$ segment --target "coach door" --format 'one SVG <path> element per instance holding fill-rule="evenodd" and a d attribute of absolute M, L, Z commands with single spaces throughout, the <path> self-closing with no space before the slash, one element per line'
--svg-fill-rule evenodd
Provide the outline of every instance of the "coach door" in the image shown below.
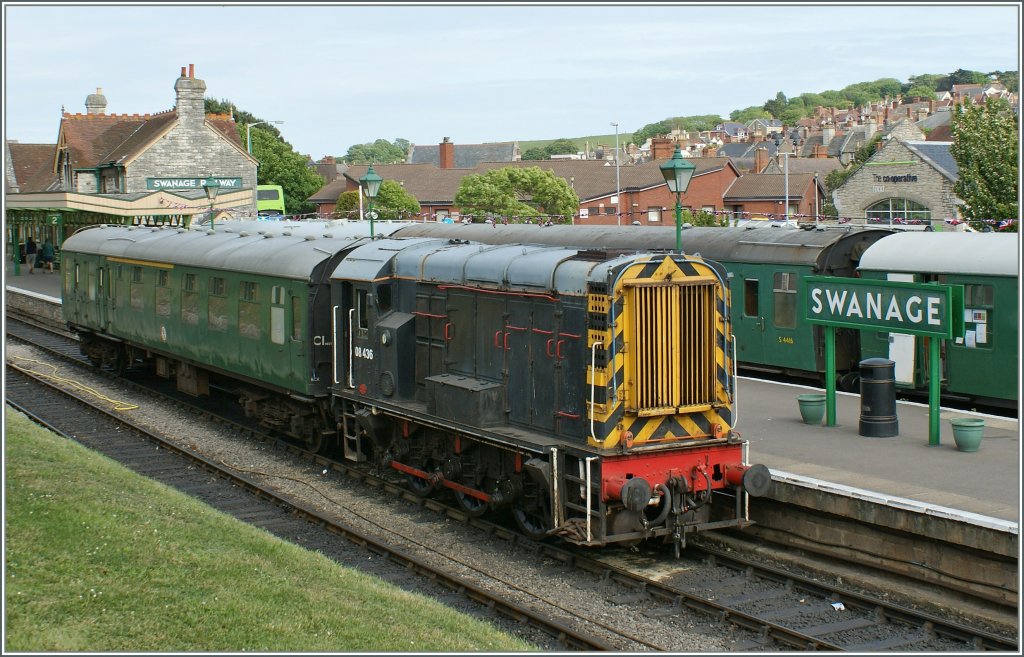
<path fill-rule="evenodd" d="M 766 284 L 759 279 L 758 272 L 740 268 L 733 280 L 734 284 L 732 297 L 734 322 L 739 362 L 760 363 L 764 361 L 764 339 L 766 328 L 766 313 L 768 305 L 765 301 L 766 292 L 763 288 L 771 283 L 770 279 Z"/>

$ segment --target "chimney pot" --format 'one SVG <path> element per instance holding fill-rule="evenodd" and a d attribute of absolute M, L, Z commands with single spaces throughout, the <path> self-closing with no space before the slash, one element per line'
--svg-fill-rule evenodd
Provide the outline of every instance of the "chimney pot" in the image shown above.
<path fill-rule="evenodd" d="M 186 68 L 187 67 L 183 66 L 181 68 L 181 73 L 180 77 L 184 78 L 185 76 L 186 78 Z"/>
<path fill-rule="evenodd" d="M 189 73 L 188 77 L 190 78 L 194 78 L 194 64 L 189 64 Z"/>

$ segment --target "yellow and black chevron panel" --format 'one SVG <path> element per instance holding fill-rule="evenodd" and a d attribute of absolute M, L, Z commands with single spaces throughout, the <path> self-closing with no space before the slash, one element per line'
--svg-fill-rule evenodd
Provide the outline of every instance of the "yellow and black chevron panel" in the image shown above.
<path fill-rule="evenodd" d="M 591 288 L 588 296 L 590 322 L 588 336 L 595 357 L 588 381 L 592 390 L 590 446 L 603 448 L 672 442 L 682 439 L 722 438 L 728 434 L 732 422 L 731 353 L 727 341 L 728 290 L 714 268 L 699 257 L 678 255 L 653 258 L 626 266 L 610 290 Z"/>

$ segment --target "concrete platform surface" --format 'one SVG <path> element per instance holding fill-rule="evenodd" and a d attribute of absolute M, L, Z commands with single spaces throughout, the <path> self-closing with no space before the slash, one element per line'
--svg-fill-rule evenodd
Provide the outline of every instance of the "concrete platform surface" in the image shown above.
<path fill-rule="evenodd" d="M 813 426 L 802 423 L 796 395 L 824 391 L 818 388 L 772 383 L 742 377 L 738 383 L 738 416 L 735 428 L 749 443 L 748 462 L 765 464 L 780 482 L 802 481 L 802 485 L 826 487 L 852 495 L 875 498 L 895 506 L 918 506 L 920 512 L 971 516 L 998 519 L 1004 527 L 1019 522 L 1021 489 L 1019 421 L 942 408 L 939 446 L 929 446 L 928 405 L 908 402 L 897 402 L 898 436 L 890 438 L 870 438 L 859 435 L 860 395 L 837 392 L 837 427 Z M 16 277 L 8 261 L 5 286 L 60 299 L 61 272 L 28 274 L 24 266 Z M 980 450 L 972 453 L 960 452 L 954 445 L 950 419 L 957 417 L 984 417 L 986 424 Z"/>

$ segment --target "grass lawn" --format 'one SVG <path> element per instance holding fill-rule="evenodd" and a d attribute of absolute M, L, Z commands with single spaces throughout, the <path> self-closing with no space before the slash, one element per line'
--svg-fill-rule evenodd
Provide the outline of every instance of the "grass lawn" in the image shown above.
<path fill-rule="evenodd" d="M 600 144 L 614 148 L 615 144 L 615 133 L 607 135 L 594 135 L 581 137 L 567 138 L 575 143 L 581 152 L 589 141 L 591 151 Z M 548 144 L 557 140 L 553 139 L 543 140 L 519 141 L 520 153 L 524 153 L 531 148 L 542 148 Z M 632 133 L 619 133 L 619 143 L 620 147 L 629 143 L 632 138 Z"/>
<path fill-rule="evenodd" d="M 380 580 L 340 567 L 322 556 L 277 539 L 156 482 L 138 476 L 110 460 L 35 425 L 19 413 L 5 407 L 6 527 L 5 561 L 6 651 L 44 652 L 239 651 L 304 652 L 524 651 L 534 649 L 524 642 L 423 597 L 404 592 Z"/>

